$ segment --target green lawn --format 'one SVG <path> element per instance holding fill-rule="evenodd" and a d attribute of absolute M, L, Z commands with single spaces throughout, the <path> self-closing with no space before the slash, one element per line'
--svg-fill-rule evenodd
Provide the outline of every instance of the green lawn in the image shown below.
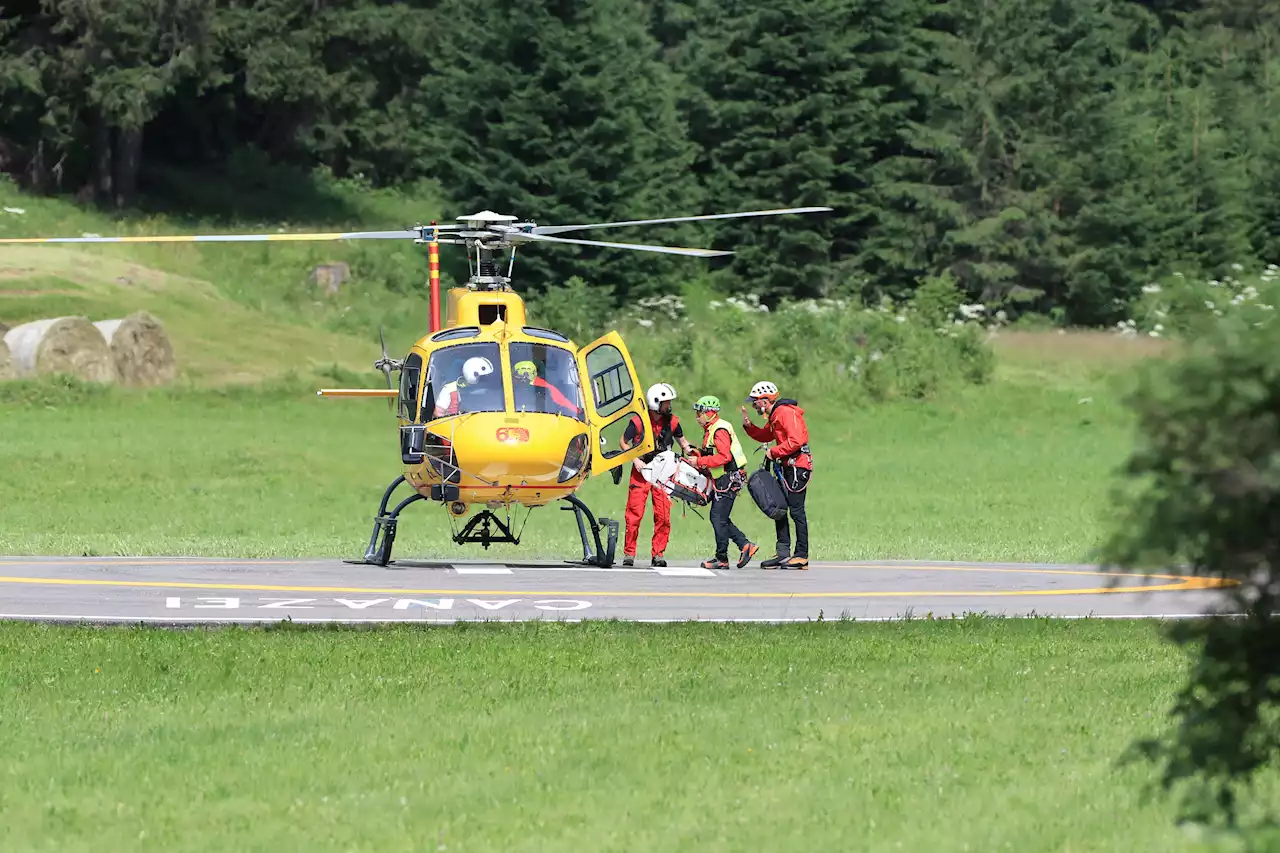
<path fill-rule="evenodd" d="M 0 554 L 356 556 L 362 553 L 381 492 L 400 470 L 395 423 L 382 400 L 317 399 L 312 384 L 273 390 L 112 393 L 88 397 L 14 384 L 0 390 L 0 467 L 5 473 L 5 523 L 0 530 Z M 815 405 L 808 410 L 818 468 L 809 498 L 814 559 L 976 559 L 1068 561 L 1085 559 L 1100 534 L 1110 473 L 1126 454 L 1130 435 L 1119 400 L 1100 382 L 1062 387 L 1009 379 L 923 404 L 899 403 L 850 411 Z M 398 556 L 483 558 L 478 546 L 456 546 L 448 539 L 449 519 L 442 508 L 422 503 L 406 511 L 396 544 Z M 580 557 L 572 515 L 553 507 L 532 512 L 521 548 L 495 547 L 489 554 L 565 558 Z M 705 511 L 681 513 L 676 507 L 669 558 L 709 558 L 713 539 Z M 597 514 L 622 519 L 626 487 L 599 476 L 582 493 Z M 773 526 L 744 494 L 734 512 L 740 526 L 765 549 L 773 549 Z M 639 554 L 647 559 L 651 514 L 646 515 Z"/>
<path fill-rule="evenodd" d="M 952 622 L 758 627 L 728 626 L 530 625 L 437 630 L 402 627 L 377 631 L 103 630 L 0 625 L 0 848 L 7 850 L 260 850 L 411 851 L 694 850 L 1167 851 L 1196 849 L 1174 825 L 1168 803 L 1140 801 L 1148 767 L 1116 767 L 1117 758 L 1134 738 L 1157 731 L 1181 669 L 1180 656 L 1145 624 L 970 620 Z"/>

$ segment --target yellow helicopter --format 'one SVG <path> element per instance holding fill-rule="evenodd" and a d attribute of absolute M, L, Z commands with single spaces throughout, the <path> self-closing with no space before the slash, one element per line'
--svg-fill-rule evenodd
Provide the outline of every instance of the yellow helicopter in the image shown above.
<path fill-rule="evenodd" d="M 402 359 L 388 358 L 385 342 L 374 369 L 384 372 L 388 389 L 319 389 L 318 396 L 381 398 L 395 401 L 403 472 L 384 490 L 364 558 L 346 563 L 389 565 L 400 513 L 415 501 L 428 500 L 447 507 L 455 544 L 520 544 L 510 522 L 513 505 L 532 509 L 562 500 L 574 512 L 583 548 L 582 560 L 568 562 L 607 568 L 614 564 L 618 522 L 596 517 L 575 494 L 589 477 L 618 469 L 655 448 L 641 382 L 622 337 L 614 330 L 581 348 L 560 332 L 528 324 L 524 300 L 510 287 L 517 245 L 530 243 L 571 244 L 705 257 L 733 254 L 727 251 L 572 239 L 553 235 L 588 229 L 830 211 L 828 207 L 793 208 L 576 225 L 541 226 L 487 210 L 457 219 L 458 225 L 419 225 L 407 230 L 334 233 L 0 239 L 0 243 L 69 243 L 215 242 L 404 239 L 429 247 L 430 327 Z M 448 290 L 445 320 L 441 325 L 438 246 L 442 243 L 467 246 L 470 277 L 464 286 Z M 407 482 L 414 491 L 388 511 L 393 492 Z M 506 275 L 501 274 L 495 253 L 509 249 Z M 483 507 L 458 530 L 455 524 L 475 506 Z M 639 435 L 625 436 L 629 425 L 639 426 Z M 399 372 L 399 388 L 392 386 L 391 371 Z"/>

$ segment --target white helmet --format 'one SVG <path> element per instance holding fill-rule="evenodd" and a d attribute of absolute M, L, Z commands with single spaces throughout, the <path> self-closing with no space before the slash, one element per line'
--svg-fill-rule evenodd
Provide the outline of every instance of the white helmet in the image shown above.
<path fill-rule="evenodd" d="M 752 388 L 749 394 L 750 399 L 768 398 L 777 397 L 779 393 L 777 387 L 772 382 L 764 381 L 756 383 Z"/>
<path fill-rule="evenodd" d="M 468 384 L 475 384 L 481 376 L 492 374 L 494 370 L 492 363 L 487 358 L 481 357 L 473 357 L 466 360 L 463 366 L 463 375 L 464 381 Z"/>
<path fill-rule="evenodd" d="M 646 399 L 648 404 L 648 408 L 652 411 L 658 411 L 661 402 L 677 399 L 677 393 L 672 385 L 665 383 L 658 383 L 650 387 L 646 393 Z"/>

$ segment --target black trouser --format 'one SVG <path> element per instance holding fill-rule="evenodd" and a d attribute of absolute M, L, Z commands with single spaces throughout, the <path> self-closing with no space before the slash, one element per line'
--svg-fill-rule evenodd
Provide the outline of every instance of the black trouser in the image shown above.
<path fill-rule="evenodd" d="M 808 528 L 805 504 L 808 483 L 812 472 L 807 469 L 785 466 L 780 468 L 783 485 L 783 493 L 788 507 L 790 518 L 795 523 L 796 537 L 794 556 L 808 559 Z M 783 558 L 791 556 L 791 540 L 787 515 L 775 521 L 777 545 L 777 556 Z"/>
<path fill-rule="evenodd" d="M 741 549 L 750 541 L 731 520 L 730 515 L 737 496 L 742 487 L 742 479 L 740 475 L 725 474 L 716 480 L 711 509 L 709 514 L 715 537 L 715 559 L 727 563 L 727 548 L 730 540 Z"/>

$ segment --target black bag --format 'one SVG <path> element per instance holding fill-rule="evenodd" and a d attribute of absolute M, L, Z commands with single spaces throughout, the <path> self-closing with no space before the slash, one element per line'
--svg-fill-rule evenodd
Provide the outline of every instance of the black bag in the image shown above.
<path fill-rule="evenodd" d="M 787 518 L 788 506 L 781 486 L 772 470 L 767 467 L 762 467 L 753 472 L 748 479 L 747 485 L 749 493 L 757 505 L 764 514 L 775 521 Z"/>

